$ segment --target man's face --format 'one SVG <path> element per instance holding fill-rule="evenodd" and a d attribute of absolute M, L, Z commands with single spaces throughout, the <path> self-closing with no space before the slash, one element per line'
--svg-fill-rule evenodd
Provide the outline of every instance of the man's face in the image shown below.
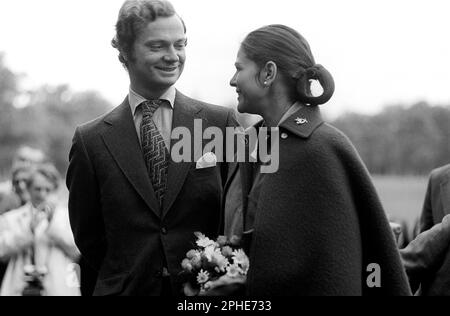
<path fill-rule="evenodd" d="M 12 179 L 13 185 L 13 187 L 14 191 L 20 199 L 22 204 L 26 203 L 30 199 L 29 194 L 27 188 L 27 183 L 29 176 L 29 172 L 23 171 L 18 171 L 14 176 L 13 181 Z"/>
<path fill-rule="evenodd" d="M 129 61 L 128 69 L 133 87 L 140 92 L 164 90 L 175 84 L 183 72 L 185 59 L 186 34 L 181 20 L 177 15 L 170 17 L 161 17 L 150 23 L 139 34 L 134 44 L 132 57 Z"/>

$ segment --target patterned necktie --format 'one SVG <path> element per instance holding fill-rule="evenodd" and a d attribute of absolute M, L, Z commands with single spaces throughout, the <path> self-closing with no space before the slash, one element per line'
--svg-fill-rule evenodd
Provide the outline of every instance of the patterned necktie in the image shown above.
<path fill-rule="evenodd" d="M 158 100 L 154 100 L 152 101 L 145 101 L 142 105 L 142 109 L 143 117 L 141 127 L 142 148 L 143 150 L 144 158 L 151 181 L 158 201 L 162 209 L 164 197 L 166 191 L 169 157 L 169 153 L 165 145 L 164 139 L 155 124 L 152 118 L 157 109 L 162 105 L 164 101 Z"/>

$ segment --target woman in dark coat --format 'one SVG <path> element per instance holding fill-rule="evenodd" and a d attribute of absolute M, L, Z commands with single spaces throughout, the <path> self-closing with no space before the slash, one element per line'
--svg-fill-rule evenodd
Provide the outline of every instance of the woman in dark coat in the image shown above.
<path fill-rule="evenodd" d="M 279 141 L 279 169 L 273 173 L 261 173 L 263 163 L 239 163 L 230 174 L 225 190 L 223 226 L 225 235 L 243 235 L 248 244 L 250 267 L 246 289 L 248 295 L 284 296 L 289 295 L 410 295 L 408 283 L 389 224 L 367 170 L 349 139 L 337 129 L 323 121 L 318 105 L 326 103 L 334 93 L 334 84 L 331 74 L 323 67 L 316 64 L 307 42 L 297 31 L 282 25 L 271 25 L 259 29 L 249 34 L 241 45 L 236 62 L 236 73 L 231 81 L 239 96 L 239 112 L 262 115 L 264 121 L 255 127 L 260 131 L 262 127 L 279 128 L 279 134 L 271 137 Z M 324 91 L 321 96 L 316 97 L 311 94 L 311 80 L 319 81 Z"/>

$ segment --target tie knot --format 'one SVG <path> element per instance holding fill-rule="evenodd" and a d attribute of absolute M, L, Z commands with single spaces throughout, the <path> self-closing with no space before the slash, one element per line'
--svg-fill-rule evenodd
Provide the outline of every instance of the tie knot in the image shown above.
<path fill-rule="evenodd" d="M 164 101 L 162 100 L 149 100 L 142 103 L 142 107 L 143 115 L 146 116 L 148 115 L 152 117 L 158 108 L 162 105 Z"/>

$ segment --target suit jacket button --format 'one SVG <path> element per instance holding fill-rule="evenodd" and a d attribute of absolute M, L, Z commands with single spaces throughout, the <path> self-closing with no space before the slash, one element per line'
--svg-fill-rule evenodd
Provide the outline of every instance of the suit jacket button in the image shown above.
<path fill-rule="evenodd" d="M 285 140 L 286 139 L 288 138 L 288 134 L 286 133 L 282 133 L 281 136 L 281 138 Z"/>
<path fill-rule="evenodd" d="M 168 231 L 164 226 L 161 230 L 161 231 L 163 235 L 167 235 Z"/>

